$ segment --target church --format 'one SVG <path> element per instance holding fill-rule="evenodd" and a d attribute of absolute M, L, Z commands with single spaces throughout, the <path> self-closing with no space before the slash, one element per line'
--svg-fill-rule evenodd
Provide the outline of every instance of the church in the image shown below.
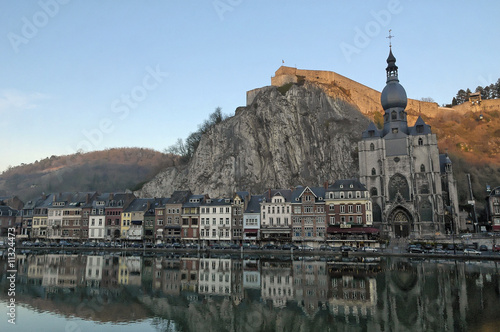
<path fill-rule="evenodd" d="M 396 61 L 391 48 L 387 60 L 387 78 L 386 85 L 381 94 L 381 103 L 384 110 L 384 126 L 380 129 L 372 122 L 362 134 L 362 140 L 358 143 L 359 157 L 360 180 L 369 191 L 373 205 L 373 216 L 374 226 L 379 225 L 380 234 L 393 238 L 413 238 L 436 237 L 458 232 L 458 203 L 457 186 L 452 171 L 452 163 L 446 154 L 439 154 L 436 135 L 432 133 L 431 128 L 420 116 L 413 126 L 408 126 L 406 113 L 407 99 L 406 91 L 399 82 Z"/>

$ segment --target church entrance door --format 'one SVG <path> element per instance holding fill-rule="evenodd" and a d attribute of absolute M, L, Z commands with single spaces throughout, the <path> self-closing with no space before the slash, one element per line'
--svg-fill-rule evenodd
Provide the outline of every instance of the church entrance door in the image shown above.
<path fill-rule="evenodd" d="M 393 225 L 394 233 L 395 237 L 400 238 L 405 238 L 409 236 L 410 234 L 411 217 L 409 216 L 408 212 L 403 209 L 400 208 L 395 210 L 392 214 L 392 216 L 391 221 Z"/>

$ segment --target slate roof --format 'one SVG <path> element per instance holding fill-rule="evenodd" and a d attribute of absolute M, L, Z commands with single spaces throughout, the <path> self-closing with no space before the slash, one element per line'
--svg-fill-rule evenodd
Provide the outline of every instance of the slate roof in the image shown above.
<path fill-rule="evenodd" d="M 264 194 L 266 202 L 271 202 L 272 197 L 273 197 L 277 195 L 281 195 L 285 200 L 285 202 L 291 202 L 292 196 L 292 190 L 290 189 L 270 189 Z"/>
<path fill-rule="evenodd" d="M 325 193 L 325 188 L 323 187 L 308 187 L 310 186 L 305 187 L 301 186 L 297 186 L 294 191 L 293 189 L 291 200 L 293 204 L 301 201 L 300 197 L 302 196 L 304 192 L 308 189 L 316 196 L 316 202 L 320 202 L 324 201 Z"/>
<path fill-rule="evenodd" d="M 154 206 L 154 198 L 135 198 L 131 203 L 125 210 L 124 208 L 124 212 L 144 212 L 148 210 L 148 201 L 150 204 L 149 209 L 153 204 Z"/>
<path fill-rule="evenodd" d="M 261 208 L 261 204 L 265 196 L 263 195 L 252 195 L 250 198 L 247 208 L 244 212 L 245 213 L 260 213 Z"/>
<path fill-rule="evenodd" d="M 336 180 L 333 184 L 329 186 L 326 192 L 345 191 L 365 191 L 367 190 L 365 186 L 357 179 L 343 179 L 339 180 Z M 352 188 L 350 187 L 352 184 Z"/>
<path fill-rule="evenodd" d="M 187 190 L 189 191 L 174 191 L 171 196 L 169 200 L 166 204 L 184 204 L 189 198 L 192 194 L 191 191 Z"/>

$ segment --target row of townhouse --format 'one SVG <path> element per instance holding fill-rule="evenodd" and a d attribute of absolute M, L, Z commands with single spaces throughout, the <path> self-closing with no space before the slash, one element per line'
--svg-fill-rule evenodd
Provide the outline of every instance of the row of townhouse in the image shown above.
<path fill-rule="evenodd" d="M 244 191 L 235 192 L 230 198 L 211 198 L 207 195 L 196 195 L 189 191 L 175 191 L 169 198 L 137 198 L 131 193 L 103 193 L 91 192 L 63 193 L 44 195 L 37 200 L 28 202 L 24 207 L 17 225 L 19 238 L 44 241 L 74 240 L 83 241 L 137 241 L 155 243 L 173 243 L 177 242 L 206 244 L 219 243 L 265 243 L 280 244 L 293 242 L 316 246 L 328 242 L 354 244 L 376 242 L 377 229 L 372 226 L 372 205 L 367 189 L 357 179 L 338 180 L 329 186 L 327 182 L 323 187 L 298 187 L 291 189 L 270 189 L 264 194 L 254 195 Z"/>

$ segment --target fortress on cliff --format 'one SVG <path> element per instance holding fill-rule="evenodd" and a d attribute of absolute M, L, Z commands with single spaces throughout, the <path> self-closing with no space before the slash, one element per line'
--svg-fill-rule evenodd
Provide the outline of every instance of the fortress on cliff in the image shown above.
<path fill-rule="evenodd" d="M 321 86 L 332 97 L 337 98 L 341 98 L 352 104 L 357 106 L 361 113 L 372 119 L 376 113 L 383 114 L 384 112 L 380 103 L 381 92 L 364 85 L 334 72 L 317 70 L 307 70 L 284 66 L 281 66 L 271 78 L 271 85 L 278 87 L 293 83 L 300 83 L 307 81 Z M 449 112 L 462 115 L 468 112 L 475 112 L 500 110 L 500 99 L 481 100 L 478 108 L 478 103 L 467 102 L 451 107 L 440 107 L 436 102 L 426 102 L 408 98 L 408 104 L 406 108 L 409 124 L 413 125 L 419 116 L 424 116 L 428 118 L 432 118 Z M 247 91 L 247 106 L 251 104 L 262 88 Z"/>

